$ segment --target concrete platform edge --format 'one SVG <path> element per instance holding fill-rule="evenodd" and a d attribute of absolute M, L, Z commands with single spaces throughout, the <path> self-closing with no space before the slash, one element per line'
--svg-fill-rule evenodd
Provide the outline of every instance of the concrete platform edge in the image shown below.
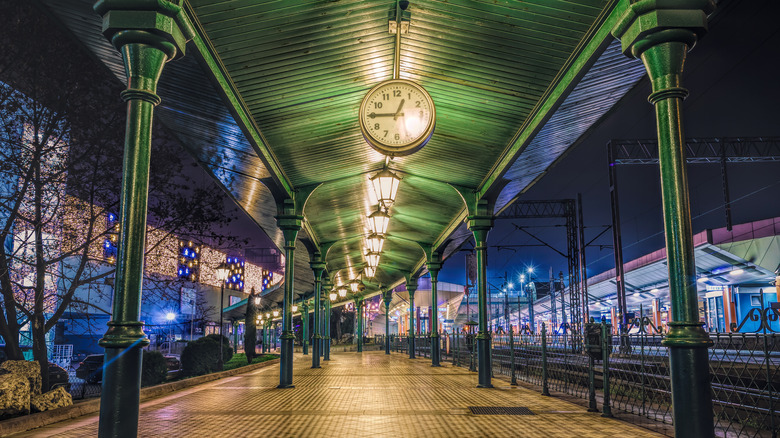
<path fill-rule="evenodd" d="M 27 431 L 62 421 L 98 412 L 100 405 L 100 398 L 77 402 L 72 406 L 0 421 L 0 437 Z M 177 391 L 222 378 L 229 377 L 280 363 L 278 358 L 272 360 L 240 367 L 236 369 L 203 375 L 141 389 L 140 402 L 151 400 Z"/>

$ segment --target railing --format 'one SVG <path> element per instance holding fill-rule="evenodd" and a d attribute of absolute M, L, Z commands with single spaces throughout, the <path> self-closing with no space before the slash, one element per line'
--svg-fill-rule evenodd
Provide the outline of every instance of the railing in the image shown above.
<path fill-rule="evenodd" d="M 520 380 L 541 387 L 542 392 L 562 393 L 588 400 L 590 410 L 599 410 L 608 416 L 615 410 L 633 414 L 637 420 L 646 420 L 647 425 L 662 423 L 673 424 L 668 348 L 662 346 L 663 334 L 642 332 L 634 334 L 599 338 L 597 359 L 584 354 L 592 345 L 579 334 L 505 334 L 493 336 L 491 358 L 493 375 L 506 375 L 513 382 Z M 780 333 L 722 333 L 711 335 L 714 345 L 710 350 L 710 375 L 713 399 L 713 414 L 717 437 L 776 437 L 780 431 Z M 442 334 L 442 360 L 477 371 L 476 346 L 474 334 Z M 418 336 L 415 340 L 415 352 L 418 357 L 430 357 L 430 337 Z M 393 337 L 391 350 L 408 353 L 408 339 L 404 337 Z M 603 334 L 610 332 L 607 324 L 601 327 Z"/>

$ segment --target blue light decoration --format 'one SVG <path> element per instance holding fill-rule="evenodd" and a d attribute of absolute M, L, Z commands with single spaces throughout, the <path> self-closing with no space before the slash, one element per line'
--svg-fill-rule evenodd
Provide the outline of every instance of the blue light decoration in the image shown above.
<path fill-rule="evenodd" d="M 227 263 L 230 267 L 230 272 L 226 281 L 226 288 L 234 290 L 243 291 L 245 278 L 244 271 L 245 261 L 243 258 L 235 256 L 228 256 L 226 260 Z"/>
<path fill-rule="evenodd" d="M 116 263 L 118 240 L 118 230 L 119 224 L 117 215 L 113 213 L 108 213 L 106 217 L 106 237 L 103 243 L 103 254 L 107 263 L 112 264 Z"/>
<path fill-rule="evenodd" d="M 264 270 L 262 272 L 262 280 L 261 291 L 265 291 L 269 286 L 271 283 L 273 279 L 273 272 Z"/>
<path fill-rule="evenodd" d="M 177 272 L 177 276 L 193 282 L 199 282 L 199 272 L 201 247 L 191 241 L 179 240 L 179 248 Z"/>

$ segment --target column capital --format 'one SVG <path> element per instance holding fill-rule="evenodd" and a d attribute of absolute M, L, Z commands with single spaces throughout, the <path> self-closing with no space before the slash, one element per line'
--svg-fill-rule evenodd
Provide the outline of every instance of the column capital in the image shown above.
<path fill-rule="evenodd" d="M 290 250 L 294 250 L 298 232 L 300 231 L 302 224 L 303 216 L 293 215 L 276 215 L 277 224 L 283 233 L 284 239 L 284 249 Z"/>
<path fill-rule="evenodd" d="M 184 56 L 186 43 L 194 37 L 195 32 L 182 7 L 175 3 L 167 0 L 143 1 L 111 0 L 98 0 L 92 8 L 103 18 L 102 33 L 120 51 L 126 44 L 143 44 L 150 45 L 164 52 L 169 60 Z"/>
<path fill-rule="evenodd" d="M 442 267 L 443 263 L 441 262 L 428 262 L 427 261 L 426 266 L 431 276 L 431 280 L 433 281 L 437 281 L 437 278 L 438 274 Z"/>
<path fill-rule="evenodd" d="M 690 48 L 707 32 L 707 16 L 715 10 L 715 4 L 713 0 L 677 0 L 673 1 L 641 0 L 637 1 L 621 0 L 618 6 L 623 12 L 611 32 L 613 36 L 621 41 L 623 53 L 632 57 L 639 58 L 643 52 L 649 48 L 665 42 L 683 42 Z"/>
<path fill-rule="evenodd" d="M 417 277 L 413 279 L 407 280 L 406 285 L 406 289 L 410 296 L 411 297 L 413 297 L 418 287 Z"/>
<path fill-rule="evenodd" d="M 326 268 L 326 264 L 323 262 L 314 261 L 316 262 L 310 262 L 310 266 L 314 274 L 315 280 L 316 281 L 321 281 L 322 279 L 322 275 Z"/>

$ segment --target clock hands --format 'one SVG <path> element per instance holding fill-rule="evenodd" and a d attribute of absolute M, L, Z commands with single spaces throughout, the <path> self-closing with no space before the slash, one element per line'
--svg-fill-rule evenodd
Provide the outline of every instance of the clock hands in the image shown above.
<path fill-rule="evenodd" d="M 402 111 L 404 103 L 405 103 L 405 99 L 402 99 L 401 102 L 400 102 L 396 112 L 394 115 L 394 120 L 397 120 L 398 117 L 403 115 Z"/>
<path fill-rule="evenodd" d="M 405 103 L 405 99 L 402 99 L 395 113 L 377 113 L 373 112 L 367 115 L 369 118 L 373 119 L 377 117 L 393 117 L 394 120 L 396 120 L 400 117 L 404 117 L 404 113 L 402 112 L 404 103 Z"/>
<path fill-rule="evenodd" d="M 373 112 L 369 114 L 368 115 L 369 118 L 373 119 L 377 117 L 393 117 L 395 121 L 395 119 L 400 116 L 404 116 L 404 113 L 375 113 Z"/>

